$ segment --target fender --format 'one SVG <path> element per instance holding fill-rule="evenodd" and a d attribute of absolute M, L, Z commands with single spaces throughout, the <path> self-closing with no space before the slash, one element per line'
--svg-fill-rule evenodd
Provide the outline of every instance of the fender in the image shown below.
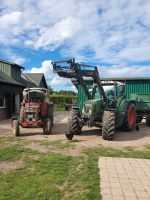
<path fill-rule="evenodd" d="M 123 100 L 120 104 L 120 107 L 117 108 L 115 112 L 116 114 L 116 125 L 118 126 L 122 126 L 124 121 L 125 113 L 126 115 L 127 108 L 130 103 L 134 103 L 136 107 L 136 102 L 133 100 L 126 99 L 128 100 L 124 99 Z"/>
<path fill-rule="evenodd" d="M 11 120 L 11 128 L 13 126 L 13 122 L 14 120 L 18 120 L 18 117 L 12 117 Z"/>

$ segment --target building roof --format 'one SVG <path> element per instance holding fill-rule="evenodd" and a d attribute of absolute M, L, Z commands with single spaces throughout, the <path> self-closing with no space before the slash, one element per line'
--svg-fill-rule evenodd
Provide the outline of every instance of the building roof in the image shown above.
<path fill-rule="evenodd" d="M 25 74 L 27 73 L 22 73 L 21 76 L 25 85 L 27 86 L 25 87 L 37 87 L 37 83 L 34 82 L 30 77 Z"/>
<path fill-rule="evenodd" d="M 41 81 L 41 79 L 42 79 L 44 74 L 42 73 L 25 73 L 25 75 L 26 75 L 32 80 L 39 85 Z"/>
<path fill-rule="evenodd" d="M 29 79 L 38 86 L 40 86 L 41 81 L 43 81 L 45 85 L 46 89 L 47 88 L 47 84 L 44 76 L 44 73 L 24 73 L 28 78 Z"/>
<path fill-rule="evenodd" d="M 24 87 L 26 86 L 22 83 L 13 79 L 1 71 L 0 72 L 0 82 L 4 83 L 11 84 Z"/>
<path fill-rule="evenodd" d="M 24 67 L 12 62 L 0 59 L 0 62 L 8 64 L 21 69 L 26 69 Z"/>

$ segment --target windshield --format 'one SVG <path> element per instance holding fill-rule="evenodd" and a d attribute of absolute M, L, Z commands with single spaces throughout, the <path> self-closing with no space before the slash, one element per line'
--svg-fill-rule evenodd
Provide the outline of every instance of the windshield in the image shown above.
<path fill-rule="evenodd" d="M 113 98 L 114 96 L 114 86 L 110 85 L 112 86 L 103 86 L 104 91 L 106 96 L 109 98 Z M 95 99 L 99 99 L 100 97 L 98 90 L 98 88 L 96 88 L 95 97 Z"/>
<path fill-rule="evenodd" d="M 24 97 L 24 100 L 27 101 L 29 100 L 30 102 L 39 103 L 44 103 L 45 97 L 45 95 L 41 93 L 37 92 L 31 92 L 27 93 Z"/>

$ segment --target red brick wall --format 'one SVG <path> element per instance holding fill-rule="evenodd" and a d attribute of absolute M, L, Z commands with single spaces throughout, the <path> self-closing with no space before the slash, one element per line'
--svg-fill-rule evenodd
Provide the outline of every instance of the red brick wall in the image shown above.
<path fill-rule="evenodd" d="M 0 108 L 0 120 L 8 119 L 7 118 L 8 114 L 7 113 L 7 108 Z"/>

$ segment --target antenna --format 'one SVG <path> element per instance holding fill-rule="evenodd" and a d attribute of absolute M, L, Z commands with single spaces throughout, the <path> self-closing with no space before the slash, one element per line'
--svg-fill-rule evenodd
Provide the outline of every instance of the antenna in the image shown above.
<path fill-rule="evenodd" d="M 28 93 L 28 97 L 29 107 L 30 105 L 30 92 L 29 81 L 28 84 L 28 90 L 29 88 Z"/>

